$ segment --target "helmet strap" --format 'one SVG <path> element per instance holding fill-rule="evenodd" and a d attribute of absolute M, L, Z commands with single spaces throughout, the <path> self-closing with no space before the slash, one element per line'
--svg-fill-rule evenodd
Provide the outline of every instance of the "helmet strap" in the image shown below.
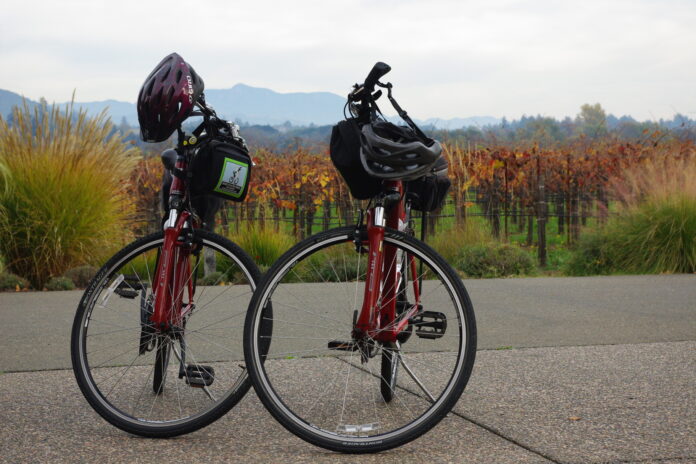
<path fill-rule="evenodd" d="M 403 120 L 413 129 L 417 136 L 425 141 L 430 140 L 413 121 L 408 115 L 406 111 L 402 109 L 392 95 L 392 87 L 391 83 L 388 83 L 383 86 L 387 88 L 387 96 L 393 107 L 401 118 Z"/>

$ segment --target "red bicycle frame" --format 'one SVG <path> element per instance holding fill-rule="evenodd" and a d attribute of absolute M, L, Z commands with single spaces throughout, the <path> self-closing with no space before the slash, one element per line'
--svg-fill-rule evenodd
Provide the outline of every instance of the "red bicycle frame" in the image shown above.
<path fill-rule="evenodd" d="M 357 331 L 381 342 L 393 342 L 397 340 L 397 335 L 408 327 L 409 320 L 418 310 L 420 299 L 419 283 L 416 277 L 416 264 L 413 256 L 407 255 L 408 272 L 413 276 L 413 287 L 415 303 L 402 314 L 397 314 L 397 300 L 404 274 L 402 257 L 397 255 L 404 252 L 390 245 L 384 245 L 385 226 L 402 231 L 406 225 L 406 210 L 404 202 L 404 187 L 402 181 L 387 181 L 386 188 L 399 196 L 399 200 L 394 202 L 385 210 L 385 206 L 379 204 L 368 211 L 367 218 L 367 240 L 369 252 L 363 302 L 356 324 Z M 387 263 L 386 273 L 384 267 Z"/>
<path fill-rule="evenodd" d="M 179 213 L 176 208 L 172 208 L 169 213 L 169 217 L 164 226 L 164 240 L 156 267 L 155 282 L 153 282 L 154 303 L 153 314 L 151 318 L 154 327 L 159 330 L 168 330 L 172 328 L 182 328 L 185 317 L 193 309 L 193 299 L 195 290 L 191 276 L 190 255 L 193 247 L 188 237 L 194 224 L 191 217 L 191 213 L 185 210 Z M 185 185 L 183 180 L 174 175 L 170 191 L 170 197 L 181 198 L 185 195 Z M 180 157 L 177 161 L 175 167 L 180 172 L 184 172 L 186 168 L 186 161 Z M 188 289 L 188 303 L 184 304 L 184 289 Z"/>

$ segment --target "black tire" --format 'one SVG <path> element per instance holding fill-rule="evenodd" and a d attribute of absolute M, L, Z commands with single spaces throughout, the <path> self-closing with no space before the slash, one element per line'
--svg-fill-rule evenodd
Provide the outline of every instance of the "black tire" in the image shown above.
<path fill-rule="evenodd" d="M 382 346 L 381 363 L 381 369 L 380 390 L 383 400 L 388 403 L 391 402 L 395 394 L 398 368 L 398 358 L 396 354 L 397 347 L 395 343 L 386 343 Z"/>
<path fill-rule="evenodd" d="M 424 434 L 446 416 L 460 397 L 470 376 L 475 359 L 476 329 L 472 305 L 462 282 L 455 271 L 432 249 L 418 240 L 396 230 L 386 229 L 384 245 L 395 247 L 423 262 L 425 271 L 423 306 L 419 311 L 433 311 L 447 316 L 447 331 L 434 341 L 432 336 L 419 328 L 430 328 L 424 318 L 398 350 L 383 356 L 378 342 L 367 340 L 362 344 L 351 343 L 353 311 L 361 307 L 364 271 L 360 258 L 367 255 L 364 229 L 362 251 L 357 253 L 353 241 L 355 227 L 343 227 L 315 235 L 298 244 L 283 255 L 264 276 L 253 296 L 246 318 L 244 344 L 246 362 L 256 393 L 270 413 L 289 431 L 312 444 L 331 450 L 349 453 L 365 453 L 382 451 L 402 445 Z M 393 356 L 402 364 L 390 403 L 383 401 L 380 394 L 381 387 L 392 381 L 381 375 L 382 366 L 391 368 Z M 273 300 L 273 332 L 269 352 L 262 350 L 268 336 L 262 333 L 263 307 Z M 421 276 L 410 276 L 409 286 Z M 373 362 L 381 363 L 373 369 Z"/>
<path fill-rule="evenodd" d="M 156 350 L 155 362 L 153 374 L 153 392 L 158 395 L 163 393 L 165 381 L 170 358 L 170 342 L 163 337 L 158 339 Z"/>
<path fill-rule="evenodd" d="M 127 432 L 146 437 L 170 437 L 192 432 L 208 425 L 229 411 L 247 392 L 251 385 L 243 363 L 242 325 L 247 308 L 260 273 L 253 261 L 242 249 L 224 237 L 202 230 L 195 230 L 194 241 L 198 247 L 212 249 L 222 273 L 216 282 L 201 285 L 203 259 L 191 263 L 191 279 L 198 282 L 194 297 L 195 307 L 185 323 L 185 346 L 177 337 L 158 334 L 159 341 L 146 349 L 141 346 L 141 312 L 145 306 L 141 304 L 151 296 L 151 277 L 164 234 L 159 232 L 135 241 L 114 255 L 100 270 L 88 286 L 78 306 L 72 330 L 71 343 L 72 364 L 78 385 L 88 402 L 106 421 Z M 187 375 L 179 375 L 182 357 L 186 364 L 214 365 L 215 377 L 211 385 L 195 389 Z"/>

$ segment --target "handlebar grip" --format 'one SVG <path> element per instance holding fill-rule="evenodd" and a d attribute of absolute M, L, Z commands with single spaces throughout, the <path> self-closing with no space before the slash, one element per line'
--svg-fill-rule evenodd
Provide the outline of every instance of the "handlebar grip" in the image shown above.
<path fill-rule="evenodd" d="M 371 93 L 377 81 L 391 70 L 391 67 L 387 64 L 383 62 L 377 62 L 372 69 L 365 80 L 364 85 L 365 90 Z"/>

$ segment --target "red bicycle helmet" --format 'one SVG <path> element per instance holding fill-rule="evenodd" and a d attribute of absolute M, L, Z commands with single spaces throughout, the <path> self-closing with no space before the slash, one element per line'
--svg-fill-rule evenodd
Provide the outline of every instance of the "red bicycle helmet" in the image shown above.
<path fill-rule="evenodd" d="M 137 104 L 138 118 L 141 131 L 141 138 L 147 142 L 161 142 L 167 140 L 171 135 L 191 113 L 196 102 L 203 92 L 204 88 L 204 83 L 191 66 L 177 53 L 172 53 L 163 59 L 155 68 L 146 79 L 139 92 Z"/>

